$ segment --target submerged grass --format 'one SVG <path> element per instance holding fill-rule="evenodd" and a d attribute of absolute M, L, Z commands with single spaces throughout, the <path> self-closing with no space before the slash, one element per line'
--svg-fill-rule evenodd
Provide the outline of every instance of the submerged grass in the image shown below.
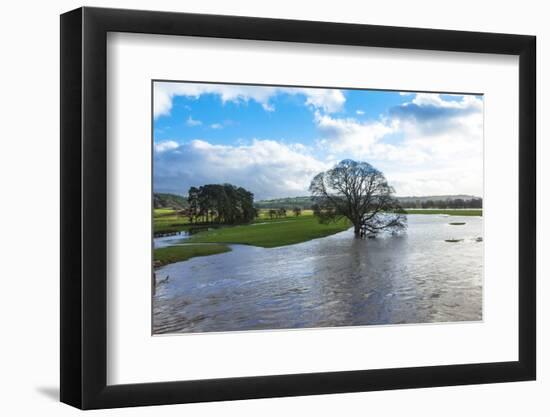
<path fill-rule="evenodd" d="M 156 266 L 160 266 L 172 263 L 184 261 L 194 257 L 205 256 L 227 252 L 231 250 L 231 248 L 223 244 L 199 244 L 193 245 L 172 246 L 160 248 L 154 250 L 154 259 Z"/>

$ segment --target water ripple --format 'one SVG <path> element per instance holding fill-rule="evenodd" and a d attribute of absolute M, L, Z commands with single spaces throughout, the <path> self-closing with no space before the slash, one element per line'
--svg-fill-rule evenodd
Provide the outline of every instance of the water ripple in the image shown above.
<path fill-rule="evenodd" d="M 409 214 L 409 226 L 406 235 L 396 237 L 384 236 L 376 239 L 358 240 L 348 231 L 324 238 L 285 247 L 267 249 L 243 245 L 233 245 L 230 252 L 167 265 L 157 272 L 159 276 L 170 275 L 170 280 L 157 288 L 153 301 L 153 333 L 199 332 L 362 325 L 466 321 L 476 321 L 482 318 L 482 276 L 483 254 L 482 219 L 477 217 L 454 217 L 466 225 L 448 227 L 448 217 Z M 444 242 L 448 239 L 463 239 L 457 243 Z"/>

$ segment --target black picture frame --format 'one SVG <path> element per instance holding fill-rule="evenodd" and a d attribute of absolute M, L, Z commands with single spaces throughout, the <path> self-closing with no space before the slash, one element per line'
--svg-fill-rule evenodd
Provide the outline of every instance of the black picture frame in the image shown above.
<path fill-rule="evenodd" d="M 536 378 L 536 63 L 536 38 L 532 36 L 273 19 L 96 8 L 83 7 L 61 15 L 61 355 L 61 401 L 82 409 L 89 409 L 275 397 L 532 380 Z M 107 180 L 106 41 L 108 32 L 120 32 L 328 44 L 514 55 L 519 56 L 519 271 L 519 354 L 518 361 L 299 374 L 119 385 L 107 386 L 107 273 Z"/>

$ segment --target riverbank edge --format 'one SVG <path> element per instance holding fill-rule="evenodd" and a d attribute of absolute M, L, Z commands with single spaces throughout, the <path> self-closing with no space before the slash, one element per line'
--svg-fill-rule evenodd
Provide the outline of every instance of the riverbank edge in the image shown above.
<path fill-rule="evenodd" d="M 235 244 L 252 246 L 264 248 L 273 248 L 287 246 L 301 243 L 333 235 L 348 229 L 335 230 L 331 230 L 321 236 L 291 241 L 285 241 L 281 243 L 275 243 L 267 245 L 256 242 L 252 242 L 246 238 L 229 241 L 217 241 L 206 238 L 203 234 L 208 234 L 208 231 L 201 232 L 187 240 L 185 245 L 173 245 L 162 248 L 154 249 L 153 258 L 153 265 L 155 269 L 174 263 L 181 262 L 197 257 L 214 255 L 231 251 L 230 245 Z M 471 217 L 482 217 L 482 209 L 457 210 L 433 209 L 419 209 L 417 210 L 410 210 L 405 214 L 464 216 Z M 172 252 L 171 256 L 162 256 L 165 252 Z M 239 225 L 237 226 L 224 226 L 228 228 L 241 227 L 245 225 Z M 248 228 L 256 223 L 250 223 Z M 179 249 L 169 249 L 171 248 L 181 248 Z M 158 254 L 161 254 L 160 260 Z"/>
<path fill-rule="evenodd" d="M 187 240 L 185 244 L 181 245 L 173 245 L 155 249 L 153 255 L 153 265 L 155 270 L 164 266 L 174 263 L 186 261 L 196 257 L 209 256 L 231 251 L 230 245 L 242 245 L 258 247 L 267 249 L 288 246 L 303 243 L 327 237 L 350 229 L 348 228 L 341 230 L 335 230 L 322 236 L 302 240 L 298 241 L 275 245 L 266 245 L 254 244 L 242 241 L 214 242 L 209 241 L 203 242 L 199 241 Z M 175 252 L 179 252 L 179 254 L 175 253 L 173 257 L 161 259 L 157 259 L 157 254 L 170 251 Z M 201 252 L 201 250 L 208 251 L 209 246 L 219 246 L 219 252 L 211 252 L 207 253 Z M 195 249 L 197 253 L 189 253 L 191 249 Z M 227 250 L 221 250 L 222 247 Z"/>
<path fill-rule="evenodd" d="M 154 249 L 153 256 L 153 265 L 155 270 L 164 266 L 175 263 L 186 261 L 193 258 L 207 256 L 229 252 L 233 249 L 225 243 L 207 243 L 205 244 L 175 245 Z"/>

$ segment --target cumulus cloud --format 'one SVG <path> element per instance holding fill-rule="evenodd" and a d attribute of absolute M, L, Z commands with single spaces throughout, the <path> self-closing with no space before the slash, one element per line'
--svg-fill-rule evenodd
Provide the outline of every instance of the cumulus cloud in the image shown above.
<path fill-rule="evenodd" d="M 306 103 L 316 109 L 321 109 L 328 113 L 337 112 L 341 110 L 345 102 L 345 96 L 340 90 L 334 89 L 322 89 L 307 88 L 303 89 L 286 89 L 285 91 L 289 92 L 290 91 L 304 94 L 306 97 Z"/>
<path fill-rule="evenodd" d="M 383 121 L 378 121 L 360 122 L 352 118 L 334 118 L 328 115 L 316 113 L 315 118 L 318 130 L 321 136 L 320 145 L 328 147 L 332 153 L 341 154 L 349 153 L 358 158 L 363 158 L 371 156 L 375 145 L 383 138 L 397 129 L 397 125 Z"/>
<path fill-rule="evenodd" d="M 180 145 L 176 142 L 171 140 L 165 140 L 167 141 L 162 141 L 154 144 L 154 149 L 156 153 L 160 153 L 174 149 L 175 149 Z"/>
<path fill-rule="evenodd" d="M 341 110 L 345 102 L 345 97 L 341 90 L 333 89 L 307 88 L 294 88 L 263 86 L 219 84 L 172 82 L 154 82 L 154 118 L 170 114 L 174 97 L 179 96 L 198 98 L 204 94 L 215 94 L 220 96 L 222 102 L 247 102 L 252 100 L 258 103 L 267 111 L 274 111 L 275 107 L 270 100 L 278 94 L 283 93 L 294 95 L 299 94 L 304 95 L 306 104 L 316 109 L 321 109 L 326 112 L 336 112 Z"/>
<path fill-rule="evenodd" d="M 465 169 L 465 167 L 457 164 L 421 169 L 410 170 L 406 169 L 398 169 L 386 172 L 386 176 L 388 180 L 396 190 L 397 194 L 401 196 L 419 196 L 453 194 L 470 194 L 483 197 L 481 161 L 474 159 L 469 162 L 469 166 Z"/>
<path fill-rule="evenodd" d="M 306 195 L 309 184 L 314 175 L 330 167 L 330 165 L 313 157 L 303 144 L 285 144 L 277 141 L 254 139 L 251 144 L 234 146 L 212 144 L 203 140 L 196 140 L 156 153 L 154 159 L 154 188 L 158 191 L 186 194 L 190 186 L 197 186 L 210 183 L 232 183 L 253 191 L 256 199 Z"/>
<path fill-rule="evenodd" d="M 403 104 L 395 107 L 390 110 L 391 116 L 422 130 L 423 134 L 437 134 L 442 131 L 446 131 L 452 128 L 459 129 L 465 127 L 471 127 L 474 123 L 478 129 L 482 124 L 483 104 L 482 98 L 475 96 L 462 95 L 460 100 L 445 100 L 438 94 L 427 94 L 424 93 L 416 95 L 412 101 Z M 465 119 L 468 119 L 468 123 L 465 123 Z"/>
<path fill-rule="evenodd" d="M 472 147 L 481 150 L 483 142 L 483 101 L 481 97 L 475 96 L 463 96 L 458 100 L 445 100 L 438 94 L 417 94 L 412 101 L 391 109 L 390 113 L 400 124 L 402 130 L 408 139 L 414 140 L 416 145 L 425 148 L 435 146 L 434 152 L 438 151 L 438 146 L 445 144 L 450 153 L 461 151 L 473 151 Z"/>
<path fill-rule="evenodd" d="M 313 108 L 312 116 L 319 136 L 315 146 L 262 139 L 256 139 L 250 142 L 235 140 L 233 145 L 218 145 L 199 139 L 182 144 L 172 140 L 155 143 L 154 187 L 158 191 L 185 194 L 190 186 L 227 182 L 242 186 L 254 192 L 257 199 L 307 195 L 309 183 L 314 175 L 331 167 L 341 159 L 349 158 L 369 162 L 382 171 L 395 188 L 398 195 L 411 195 L 472 194 L 483 196 L 483 99 L 479 96 L 463 96 L 449 97 L 436 94 L 411 94 L 406 103 L 390 109 L 386 116 L 368 120 L 338 116 L 335 112 L 338 107 L 344 105 L 345 97 L 338 94 L 308 94 L 303 90 L 299 93 L 305 96 L 305 104 Z M 217 91 L 222 100 L 240 101 L 255 100 L 267 110 L 272 106 L 271 98 L 278 93 L 274 86 L 268 94 L 264 88 L 257 95 L 253 87 L 236 86 L 236 90 Z M 203 94 L 211 85 L 175 83 L 186 88 L 177 93 L 191 96 Z M 221 128 L 227 122 L 209 124 L 210 129 Z M 250 90 L 238 90 L 245 87 Z"/>
<path fill-rule="evenodd" d="M 258 87 L 237 85 L 176 82 L 155 82 L 154 87 L 154 118 L 164 115 L 169 115 L 172 108 L 173 97 L 180 96 L 198 98 L 204 94 L 218 94 L 223 102 L 234 101 L 234 102 L 254 100 L 261 104 L 267 110 L 272 110 L 268 100 L 274 93 L 274 87 Z"/>
<path fill-rule="evenodd" d="M 192 127 L 198 126 L 202 125 L 202 122 L 199 120 L 193 119 L 190 115 L 186 121 L 186 125 Z"/>
<path fill-rule="evenodd" d="M 416 94 L 412 100 L 391 109 L 389 117 L 367 122 L 360 122 L 352 118 L 334 118 L 328 115 L 317 115 L 316 120 L 318 130 L 321 137 L 320 145 L 337 157 L 345 156 L 368 161 L 383 171 L 394 186 L 399 195 L 413 195 L 467 193 L 481 195 L 483 183 L 483 101 L 481 97 L 467 96 L 447 100 L 437 94 Z"/>

